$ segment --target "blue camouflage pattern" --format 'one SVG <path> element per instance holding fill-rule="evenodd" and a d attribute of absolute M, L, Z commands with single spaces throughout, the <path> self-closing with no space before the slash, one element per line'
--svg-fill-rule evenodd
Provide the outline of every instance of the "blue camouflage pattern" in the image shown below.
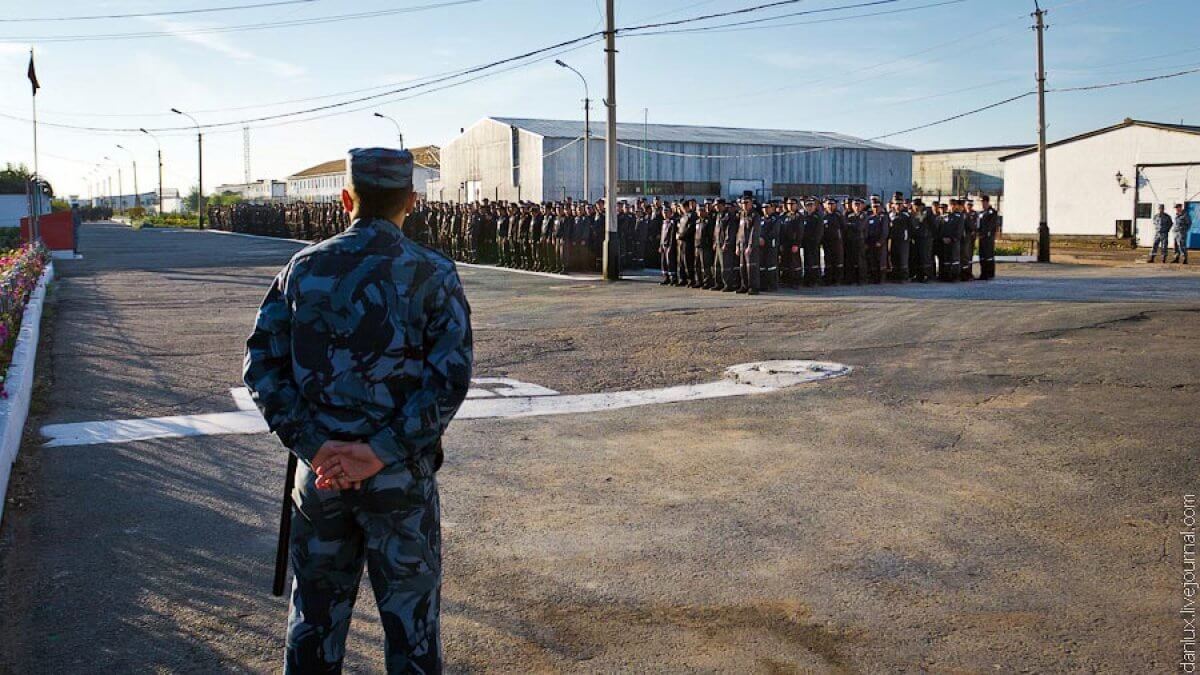
<path fill-rule="evenodd" d="M 413 187 L 414 157 L 410 151 L 385 148 L 356 148 L 349 151 L 347 159 L 347 173 L 351 184 L 361 189 L 381 190 L 390 189 L 404 189 Z"/>
<path fill-rule="evenodd" d="M 473 362 L 470 310 L 453 261 L 410 240 L 390 220 L 355 221 L 345 233 L 300 251 L 276 277 L 261 306 L 244 358 L 244 380 L 271 430 L 300 460 L 292 490 L 294 517 L 289 549 L 294 573 L 286 653 L 287 673 L 340 673 L 352 611 L 365 561 L 387 638 L 388 672 L 433 673 L 443 669 L 439 625 L 441 569 L 440 509 L 435 473 L 441 461 L 441 437 L 467 395 Z M 317 490 L 311 461 L 327 440 L 367 441 L 385 466 L 358 490 Z"/>

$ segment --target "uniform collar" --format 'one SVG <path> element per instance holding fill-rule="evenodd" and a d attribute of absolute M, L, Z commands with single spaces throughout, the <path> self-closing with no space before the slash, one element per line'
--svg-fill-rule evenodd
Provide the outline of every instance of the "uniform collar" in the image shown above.
<path fill-rule="evenodd" d="M 398 238 L 404 238 L 401 228 L 392 222 L 383 218 L 363 219 L 360 218 L 355 220 L 351 225 L 351 229 L 368 230 Z"/>

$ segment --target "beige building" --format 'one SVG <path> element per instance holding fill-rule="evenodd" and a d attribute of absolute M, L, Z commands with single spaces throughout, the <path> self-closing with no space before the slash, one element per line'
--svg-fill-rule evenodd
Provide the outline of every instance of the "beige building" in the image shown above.
<path fill-rule="evenodd" d="M 287 177 L 286 192 L 288 197 L 295 200 L 313 202 L 329 202 L 338 200 L 346 181 L 345 158 L 322 163 Z M 430 145 L 410 149 L 414 156 L 415 167 L 414 176 L 414 186 L 417 193 L 423 197 L 427 191 L 427 183 L 438 180 L 440 163 L 440 148 Z"/>

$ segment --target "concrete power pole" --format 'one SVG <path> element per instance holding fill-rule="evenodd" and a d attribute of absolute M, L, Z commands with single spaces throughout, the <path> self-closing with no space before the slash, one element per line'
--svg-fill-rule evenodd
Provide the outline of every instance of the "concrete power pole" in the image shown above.
<path fill-rule="evenodd" d="M 252 182 L 251 161 L 250 128 L 247 126 L 243 126 L 243 144 L 244 166 L 244 182 L 247 186 Z"/>
<path fill-rule="evenodd" d="M 607 18 L 606 34 L 607 96 L 605 103 L 607 111 L 606 148 L 606 228 L 603 258 L 603 279 L 611 281 L 620 280 L 620 241 L 618 235 L 617 200 L 618 167 L 617 148 L 616 52 L 615 43 L 615 0 L 606 0 Z"/>
<path fill-rule="evenodd" d="M 1038 262 L 1050 263 L 1050 234 L 1048 224 L 1047 157 L 1045 91 L 1044 34 L 1045 30 L 1044 17 L 1046 13 L 1035 0 L 1035 11 L 1034 15 L 1036 19 L 1038 72 L 1037 76 L 1038 92 L 1039 133 L 1038 140 L 1040 195 L 1040 217 L 1038 231 Z"/>

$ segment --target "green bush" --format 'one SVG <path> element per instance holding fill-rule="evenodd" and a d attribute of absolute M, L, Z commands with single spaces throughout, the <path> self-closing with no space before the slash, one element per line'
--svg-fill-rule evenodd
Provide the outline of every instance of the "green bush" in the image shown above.
<path fill-rule="evenodd" d="M 0 228 L 0 251 L 6 251 L 19 248 L 22 244 L 20 232 L 19 228 L 13 227 L 9 228 Z"/>
<path fill-rule="evenodd" d="M 172 213 L 166 214 L 152 214 L 136 220 L 134 228 L 149 227 L 166 227 L 197 228 L 198 224 L 195 216 Z"/>
<path fill-rule="evenodd" d="M 1019 256 L 1028 255 L 1025 247 L 1019 244 L 997 244 L 995 251 L 995 255 L 1000 256 Z"/>

